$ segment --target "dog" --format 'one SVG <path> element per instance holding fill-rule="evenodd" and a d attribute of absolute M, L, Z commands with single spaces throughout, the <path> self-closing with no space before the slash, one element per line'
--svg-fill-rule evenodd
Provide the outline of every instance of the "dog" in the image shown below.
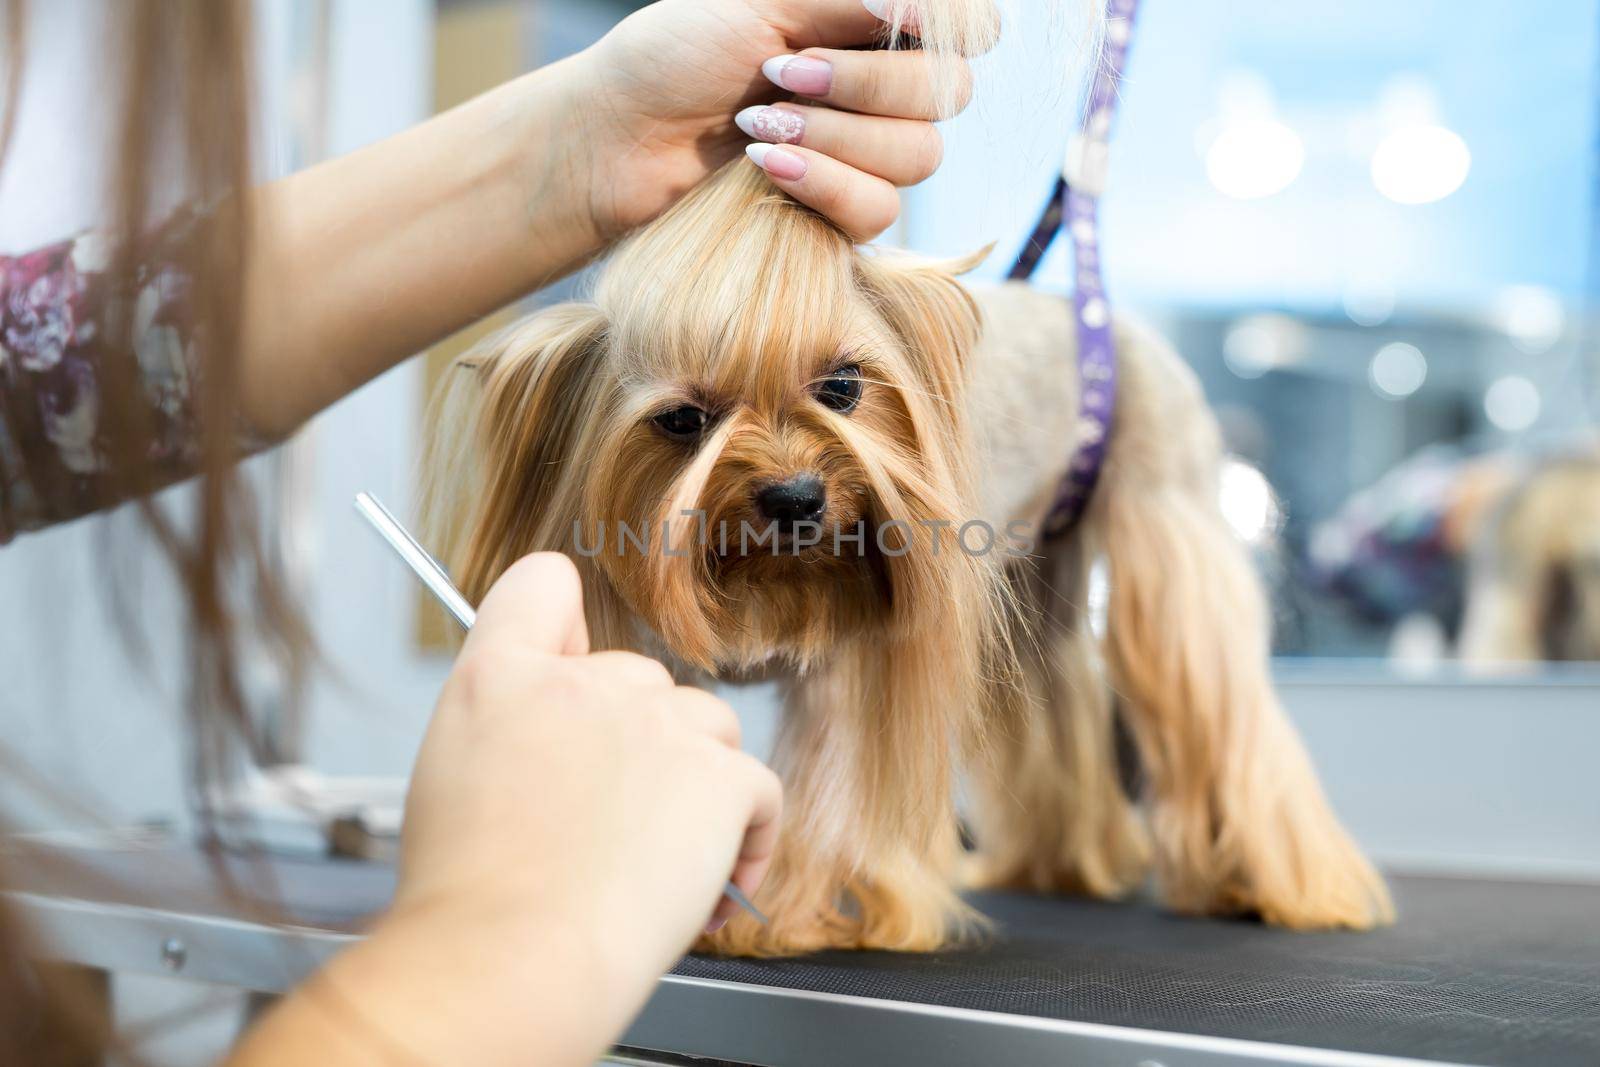
<path fill-rule="evenodd" d="M 1600 446 L 1590 442 L 1507 471 L 1497 501 L 1489 507 L 1467 557 L 1465 616 L 1459 654 L 1469 670 L 1488 671 L 1542 661 L 1600 661 Z"/>
<path fill-rule="evenodd" d="M 768 925 L 739 915 L 698 947 L 723 954 L 778 956 L 838 947 L 930 951 L 966 937 L 982 925 L 957 892 L 958 866 L 978 885 L 1123 898 L 1153 877 L 1165 902 L 1184 914 L 1253 916 L 1294 929 L 1366 928 L 1392 916 L 1383 882 L 1336 820 L 1269 680 L 1267 607 L 1248 558 L 1218 509 L 1219 433 L 1192 372 L 1158 336 L 1130 322 L 1116 325 L 1121 380 L 1102 478 L 1085 514 L 1062 539 L 1032 537 L 1081 438 L 1071 302 L 1018 284 L 975 291 L 957 279 L 983 257 L 941 263 L 856 247 L 826 221 L 777 193 L 753 167 L 736 160 L 624 244 L 603 267 L 590 300 L 541 309 L 460 362 L 435 416 L 433 528 L 466 595 L 475 601 L 523 553 L 564 551 L 582 571 L 592 645 L 658 656 L 684 681 L 778 681 L 785 709 L 774 762 L 786 785 L 786 823 L 761 899 Z M 1103 556 L 1111 589 L 1103 641 L 1092 632 L 1085 606 L 1090 567 Z M 962 861 L 955 796 L 964 771 L 975 799 L 976 858 Z M 1118 737 L 1125 732 L 1138 756 L 1139 780 L 1131 794 L 1119 772 Z"/>

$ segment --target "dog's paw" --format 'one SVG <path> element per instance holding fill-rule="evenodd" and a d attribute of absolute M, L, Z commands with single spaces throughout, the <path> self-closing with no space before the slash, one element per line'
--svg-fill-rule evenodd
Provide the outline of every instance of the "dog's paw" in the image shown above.
<path fill-rule="evenodd" d="M 1280 841 L 1277 850 L 1256 849 L 1246 863 L 1223 881 L 1211 884 L 1168 868 L 1162 878 L 1164 893 L 1170 905 L 1180 912 L 1218 916 L 1253 916 L 1268 924 L 1303 931 L 1338 929 L 1365 930 L 1391 923 L 1395 913 L 1383 878 L 1340 830 L 1306 838 Z"/>
<path fill-rule="evenodd" d="M 1304 931 L 1337 929 L 1366 930 L 1393 923 L 1394 909 L 1382 877 L 1362 858 L 1356 855 L 1341 869 L 1319 871 L 1296 889 L 1252 894 L 1241 904 L 1268 924 Z"/>
<path fill-rule="evenodd" d="M 793 903 L 780 891 L 763 895 L 762 905 L 768 912 L 769 922 L 763 925 L 747 914 L 738 914 L 714 934 L 702 935 L 693 946 L 696 952 L 725 956 L 770 957 L 791 956 L 832 949 L 928 952 L 965 942 L 983 930 L 985 921 L 958 897 L 948 880 L 923 872 L 920 877 L 890 886 L 880 883 L 852 883 L 833 905 L 818 906 L 813 896 Z"/>
<path fill-rule="evenodd" d="M 694 943 L 693 952 L 728 957 L 753 957 L 762 958 L 796 956 L 829 949 L 861 947 L 859 923 L 836 912 L 814 914 L 804 918 L 774 913 L 764 925 L 745 913 L 738 914 L 714 934 L 702 934 Z"/>
<path fill-rule="evenodd" d="M 846 919 L 839 922 L 804 925 L 774 923 L 764 926 L 747 916 L 739 916 L 713 934 L 703 934 L 695 941 L 692 952 L 717 956 L 767 958 L 798 956 L 826 950 L 873 950 L 907 952 L 930 952 L 968 941 L 981 929 L 981 920 L 972 920 L 938 929 L 910 928 L 894 923 L 863 922 Z"/>
<path fill-rule="evenodd" d="M 1132 832 L 1088 850 L 1061 848 L 1052 851 L 1042 846 L 1008 857 L 981 851 L 964 856 L 959 869 L 959 884 L 967 888 L 1015 891 L 1057 895 L 1082 896 L 1111 900 L 1123 899 L 1143 885 L 1151 867 L 1151 850 L 1143 836 Z"/>

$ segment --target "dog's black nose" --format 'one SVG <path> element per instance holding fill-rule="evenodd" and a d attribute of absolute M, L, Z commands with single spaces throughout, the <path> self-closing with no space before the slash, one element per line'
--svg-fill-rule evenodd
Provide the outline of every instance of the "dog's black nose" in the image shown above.
<path fill-rule="evenodd" d="M 825 488 L 820 478 L 813 474 L 801 474 L 759 490 L 755 499 L 762 516 L 777 522 L 782 529 L 799 522 L 816 521 L 823 512 L 826 501 Z"/>

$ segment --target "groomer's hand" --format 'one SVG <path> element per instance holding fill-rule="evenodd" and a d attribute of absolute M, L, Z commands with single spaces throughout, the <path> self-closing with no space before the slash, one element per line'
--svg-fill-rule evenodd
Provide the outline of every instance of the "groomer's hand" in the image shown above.
<path fill-rule="evenodd" d="M 942 159 L 942 142 L 931 120 L 948 117 L 966 105 L 971 75 L 961 58 L 931 59 L 914 50 L 876 50 L 886 25 L 859 0 L 660 0 L 626 19 L 579 59 L 584 88 L 577 101 L 591 153 L 593 215 L 602 232 L 614 234 L 645 222 L 753 141 L 751 157 L 781 189 L 823 213 L 858 240 L 871 238 L 890 226 L 899 213 L 898 186 L 914 185 L 931 175 Z M 968 46 L 991 46 L 993 34 Z M 873 0 L 874 8 L 887 10 L 888 0 Z"/>
<path fill-rule="evenodd" d="M 772 771 L 740 751 L 737 720 L 725 703 L 702 691 L 676 686 L 659 662 L 620 652 L 589 653 L 578 576 L 566 557 L 540 553 L 515 564 L 489 592 L 439 701 L 417 760 L 407 801 L 397 893 L 392 908 L 365 943 L 340 957 L 251 1039 L 243 1063 L 589 1064 L 595 1061 L 647 999 L 654 983 L 713 916 L 730 913 L 719 892 L 730 874 L 747 893 L 755 896 L 776 842 L 781 787 Z M 303 1047 L 315 1057 L 280 1059 L 286 1049 Z M 318 1007 L 330 1030 L 316 1033 Z"/>
<path fill-rule="evenodd" d="M 601 928 L 638 927 L 628 942 L 629 963 L 653 978 L 678 958 L 707 921 L 730 916 L 735 906 L 719 893 L 729 875 L 752 897 L 763 879 L 776 841 L 782 789 L 774 772 L 741 751 L 739 721 L 729 705 L 701 689 L 677 685 L 661 663 L 629 652 L 590 653 L 578 574 L 566 556 L 545 553 L 526 557 L 507 571 L 486 596 L 440 701 L 416 763 L 407 804 L 397 908 L 424 908 L 461 899 L 525 911 L 536 900 L 548 901 L 555 914 L 592 917 Z"/>
<path fill-rule="evenodd" d="M 992 36 L 987 19 L 969 43 L 942 50 L 943 60 L 911 50 L 872 50 L 887 27 L 859 0 L 660 0 L 628 17 L 588 50 L 521 76 L 407 131 L 257 190 L 241 359 L 240 414 L 258 434 L 286 435 L 310 416 L 408 356 L 591 260 L 628 231 L 652 219 L 746 147 L 774 184 L 862 241 L 886 229 L 899 214 L 899 187 L 922 181 L 941 162 L 941 140 L 930 120 L 964 104 L 970 74 L 955 52 L 982 49 Z"/>

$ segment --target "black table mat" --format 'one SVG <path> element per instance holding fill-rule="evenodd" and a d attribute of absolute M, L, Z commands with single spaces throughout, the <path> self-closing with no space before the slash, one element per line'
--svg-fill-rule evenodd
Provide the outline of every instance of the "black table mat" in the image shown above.
<path fill-rule="evenodd" d="M 1368 933 L 1292 933 L 1248 922 L 1182 918 L 1150 906 L 980 893 L 971 899 L 998 923 L 992 944 L 927 955 L 835 952 L 783 961 L 685 959 L 675 971 L 681 975 L 942 1006 L 1474 1064 L 1594 1067 L 1600 1064 L 1600 887 L 1405 877 L 1392 879 L 1401 918 L 1395 927 Z"/>

